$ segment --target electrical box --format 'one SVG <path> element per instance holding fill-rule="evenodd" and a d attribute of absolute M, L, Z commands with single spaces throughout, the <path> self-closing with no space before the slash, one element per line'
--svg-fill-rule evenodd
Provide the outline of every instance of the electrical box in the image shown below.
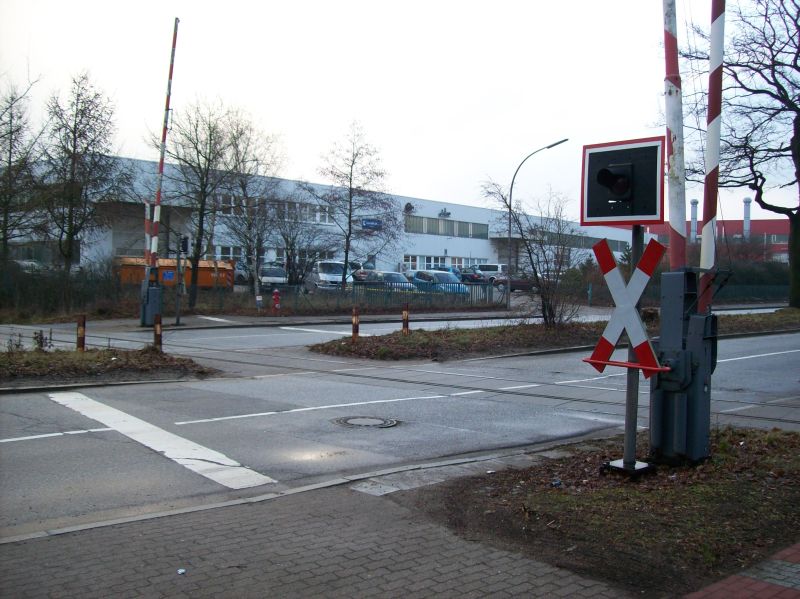
<path fill-rule="evenodd" d="M 711 376 L 716 366 L 717 352 L 717 322 L 715 314 L 697 314 L 697 273 L 689 271 L 663 273 L 661 281 L 661 333 L 655 344 L 660 363 L 670 368 L 669 372 L 659 372 L 651 380 L 650 405 L 650 428 L 651 458 L 668 463 L 697 462 L 710 456 L 710 406 Z"/>

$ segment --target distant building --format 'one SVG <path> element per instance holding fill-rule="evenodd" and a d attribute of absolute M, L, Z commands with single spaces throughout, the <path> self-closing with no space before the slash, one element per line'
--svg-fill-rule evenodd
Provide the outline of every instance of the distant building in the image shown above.
<path fill-rule="evenodd" d="M 745 254 L 747 259 L 758 261 L 772 261 L 788 263 L 789 220 L 785 218 L 751 220 L 750 213 L 751 198 L 744 198 L 744 218 L 740 220 L 717 220 L 716 225 L 717 246 L 721 248 L 718 253 L 723 252 L 725 243 L 729 248 L 736 244 L 740 246 L 748 245 Z M 702 236 L 697 216 L 698 200 L 691 200 L 691 220 L 687 221 L 685 231 L 687 244 L 700 244 Z M 669 223 L 665 223 L 658 225 L 648 225 L 645 230 L 654 235 L 661 244 L 668 245 L 669 239 Z M 745 249 L 740 247 L 735 249 Z"/>
<path fill-rule="evenodd" d="M 359 247 L 354 248 L 353 260 L 371 260 L 379 270 L 416 270 L 438 265 L 462 267 L 487 263 L 511 263 L 513 269 L 518 261 L 519 241 L 514 233 L 511 238 L 512 253 L 509 261 L 508 213 L 501 210 L 401 196 L 393 196 L 403 216 L 404 231 L 398 243 L 374 256 L 359 254 Z M 134 188 L 130 198 L 112 199 L 101 204 L 103 226 L 80 240 L 79 256 L 82 267 L 120 257 L 142 257 L 145 244 L 143 198 L 154 198 L 157 162 L 120 158 L 134 174 Z M 171 177 L 165 175 L 159 234 L 159 257 L 175 257 L 181 235 L 192 236 L 192 209 L 181 200 L 179 190 L 169 188 Z M 579 234 L 575 236 L 573 249 L 591 256 L 591 246 L 601 238 L 607 238 L 613 251 L 620 255 L 627 247 L 631 237 L 628 231 L 614 227 L 581 227 L 575 222 L 574 227 Z M 225 220 L 240 204 L 228 194 L 217 197 L 217 213 L 213 252 L 208 258 L 235 260 L 243 258 L 242 249 L 227 241 Z M 312 227 L 334 227 L 333 223 L 310 197 L 307 202 L 300 196 L 300 182 L 279 178 L 279 194 L 292 199 L 284 208 L 304 215 Z M 14 245 L 13 252 L 15 259 L 32 259 L 51 264 L 59 261 L 52 241 L 31 239 Z M 284 260 L 284 248 L 277 246 L 264 248 L 264 260 Z M 381 226 L 374 218 L 363 218 L 359 225 L 365 228 Z M 342 259 L 336 252 L 329 252 L 326 259 Z M 165 165 L 167 175 L 175 166 Z"/>

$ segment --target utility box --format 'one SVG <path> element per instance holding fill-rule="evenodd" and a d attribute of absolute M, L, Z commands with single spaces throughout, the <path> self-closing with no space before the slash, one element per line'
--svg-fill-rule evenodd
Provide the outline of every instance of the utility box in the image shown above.
<path fill-rule="evenodd" d="M 717 320 L 714 314 L 697 314 L 698 276 L 694 271 L 663 272 L 661 282 L 661 332 L 655 348 L 661 364 L 670 368 L 669 372 L 659 372 L 651 380 L 650 409 L 650 438 L 652 459 L 668 463 L 697 462 L 710 456 L 710 404 L 711 376 L 716 366 L 717 348 Z"/>
<path fill-rule="evenodd" d="M 162 309 L 163 297 L 162 288 L 158 280 L 158 272 L 156 268 L 148 268 L 146 279 L 142 281 L 141 294 L 141 303 L 140 326 L 154 326 L 155 320 L 155 316 L 162 313 Z"/>

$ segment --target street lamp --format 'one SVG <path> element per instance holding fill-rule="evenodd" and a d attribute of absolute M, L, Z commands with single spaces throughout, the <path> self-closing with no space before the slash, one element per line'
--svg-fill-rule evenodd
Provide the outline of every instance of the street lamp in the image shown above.
<path fill-rule="evenodd" d="M 510 310 L 511 285 L 512 247 L 512 212 L 513 188 L 516 177 L 520 169 L 525 162 L 534 155 L 544 150 L 550 149 L 563 143 L 569 140 L 565 138 L 561 140 L 540 148 L 531 153 L 523 159 L 517 168 L 512 178 L 509 192 L 508 205 L 508 250 L 507 281 L 506 308 Z"/>

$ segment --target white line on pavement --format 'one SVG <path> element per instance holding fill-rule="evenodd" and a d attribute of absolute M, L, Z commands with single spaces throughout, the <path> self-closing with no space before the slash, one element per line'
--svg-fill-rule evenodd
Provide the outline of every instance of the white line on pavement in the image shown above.
<path fill-rule="evenodd" d="M 795 350 L 788 350 L 784 351 L 753 355 L 737 357 L 736 358 L 718 359 L 717 363 L 736 361 L 757 358 L 774 356 L 800 352 L 800 348 Z"/>
<path fill-rule="evenodd" d="M 52 400 L 89 418 L 102 423 L 135 441 L 159 453 L 192 471 L 224 486 L 234 489 L 248 488 L 275 482 L 275 480 L 242 466 L 237 462 L 220 453 L 185 439 L 126 413 L 96 401 L 83 394 L 75 392 L 62 392 L 48 395 Z"/>
<path fill-rule="evenodd" d="M 69 435 L 85 434 L 95 432 L 107 432 L 113 430 L 109 428 L 93 428 L 95 429 L 75 430 L 28 436 L 3 439 L 0 439 L 0 443 L 4 443 L 21 441 L 34 440 Z"/>
<path fill-rule="evenodd" d="M 292 409 L 288 410 L 243 414 L 230 416 L 175 422 L 176 425 L 180 425 L 206 423 L 248 418 L 286 414 L 306 412 L 348 407 L 401 402 L 426 399 L 439 399 L 449 397 L 446 395 L 434 395 L 430 396 L 425 396 L 379 400 L 328 405 Z"/>
<path fill-rule="evenodd" d="M 524 385 L 521 385 L 505 387 L 500 388 L 498 389 L 502 391 L 513 390 L 524 389 L 528 388 L 532 388 L 541 386 L 541 384 L 528 384 Z"/>
<path fill-rule="evenodd" d="M 209 320 L 209 321 L 222 322 L 228 323 L 229 322 L 233 322 L 233 321 L 221 318 L 208 316 L 196 316 L 199 318 Z"/>
<path fill-rule="evenodd" d="M 343 332 L 328 330 L 315 329 L 296 327 L 280 327 L 282 330 L 308 332 L 348 336 L 353 334 L 351 332 Z M 371 336 L 373 335 L 362 333 L 361 332 L 361 336 Z"/>

